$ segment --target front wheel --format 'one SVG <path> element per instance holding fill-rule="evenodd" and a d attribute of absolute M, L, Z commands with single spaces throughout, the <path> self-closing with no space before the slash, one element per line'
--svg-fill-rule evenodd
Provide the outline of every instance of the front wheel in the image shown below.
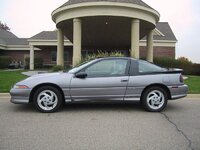
<path fill-rule="evenodd" d="M 161 111 L 166 107 L 167 103 L 167 95 L 166 91 L 162 88 L 158 87 L 151 87 L 149 88 L 143 93 L 142 100 L 143 105 L 146 110 L 152 112 L 159 112 Z"/>
<path fill-rule="evenodd" d="M 44 87 L 40 87 L 35 93 L 33 98 L 35 107 L 40 111 L 42 112 L 49 113 L 54 112 L 58 110 L 62 104 L 62 96 L 60 92 L 57 88 L 50 86 L 42 86 Z"/>

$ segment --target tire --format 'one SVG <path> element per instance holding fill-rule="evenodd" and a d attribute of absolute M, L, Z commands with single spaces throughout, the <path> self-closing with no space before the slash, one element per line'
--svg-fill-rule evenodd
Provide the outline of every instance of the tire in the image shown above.
<path fill-rule="evenodd" d="M 43 86 L 43 87 L 38 88 L 34 95 L 33 100 L 35 106 L 37 110 L 41 111 L 39 112 L 47 113 L 51 113 L 57 111 L 61 106 L 63 102 L 63 100 L 62 95 L 58 89 L 52 86 Z"/>
<path fill-rule="evenodd" d="M 166 92 L 163 88 L 159 87 L 151 87 L 146 90 L 145 91 L 142 96 L 142 102 L 143 106 L 147 111 L 152 112 L 159 112 L 163 110 L 167 105 L 167 101 L 168 101 L 167 97 L 167 93 Z"/>

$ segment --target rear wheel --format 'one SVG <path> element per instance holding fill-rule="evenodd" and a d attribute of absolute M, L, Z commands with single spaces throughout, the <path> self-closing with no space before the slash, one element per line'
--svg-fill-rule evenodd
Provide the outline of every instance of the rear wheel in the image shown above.
<path fill-rule="evenodd" d="M 159 112 L 161 111 L 166 107 L 167 103 L 167 94 L 165 90 L 163 88 L 159 87 L 151 87 L 149 88 L 143 93 L 142 100 L 143 105 L 146 110 L 152 112 Z"/>
<path fill-rule="evenodd" d="M 40 87 L 35 93 L 33 98 L 34 104 L 37 109 L 42 112 L 49 113 L 54 112 L 58 110 L 62 104 L 62 96 L 60 92 L 57 88 L 50 86 L 42 86 L 44 87 Z"/>

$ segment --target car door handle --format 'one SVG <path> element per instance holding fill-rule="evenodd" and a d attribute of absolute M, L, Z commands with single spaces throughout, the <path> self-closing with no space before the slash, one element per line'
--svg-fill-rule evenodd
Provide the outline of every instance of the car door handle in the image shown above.
<path fill-rule="evenodd" d="M 121 82 L 128 82 L 128 79 L 122 79 Z"/>

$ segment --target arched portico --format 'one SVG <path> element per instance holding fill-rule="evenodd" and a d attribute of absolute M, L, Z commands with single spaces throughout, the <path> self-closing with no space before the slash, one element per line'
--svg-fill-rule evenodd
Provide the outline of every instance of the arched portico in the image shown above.
<path fill-rule="evenodd" d="M 153 61 L 153 31 L 157 22 L 159 21 L 159 13 L 141 1 L 141 3 L 135 2 L 130 2 L 127 0 L 127 2 L 118 0 L 104 1 L 88 0 L 88 2 L 79 0 L 79 2 L 70 0 L 65 4 L 57 9 L 52 13 L 52 18 L 56 24 L 58 29 L 57 64 L 60 65 L 64 65 L 63 57 L 64 45 L 63 47 L 64 38 L 64 34 L 73 44 L 73 66 L 77 64 L 81 59 L 81 51 L 83 47 L 93 47 L 95 46 L 99 48 L 113 48 L 120 47 L 130 49 L 131 53 L 131 57 L 139 58 L 139 40 L 143 37 L 147 35 L 147 61 Z"/>

